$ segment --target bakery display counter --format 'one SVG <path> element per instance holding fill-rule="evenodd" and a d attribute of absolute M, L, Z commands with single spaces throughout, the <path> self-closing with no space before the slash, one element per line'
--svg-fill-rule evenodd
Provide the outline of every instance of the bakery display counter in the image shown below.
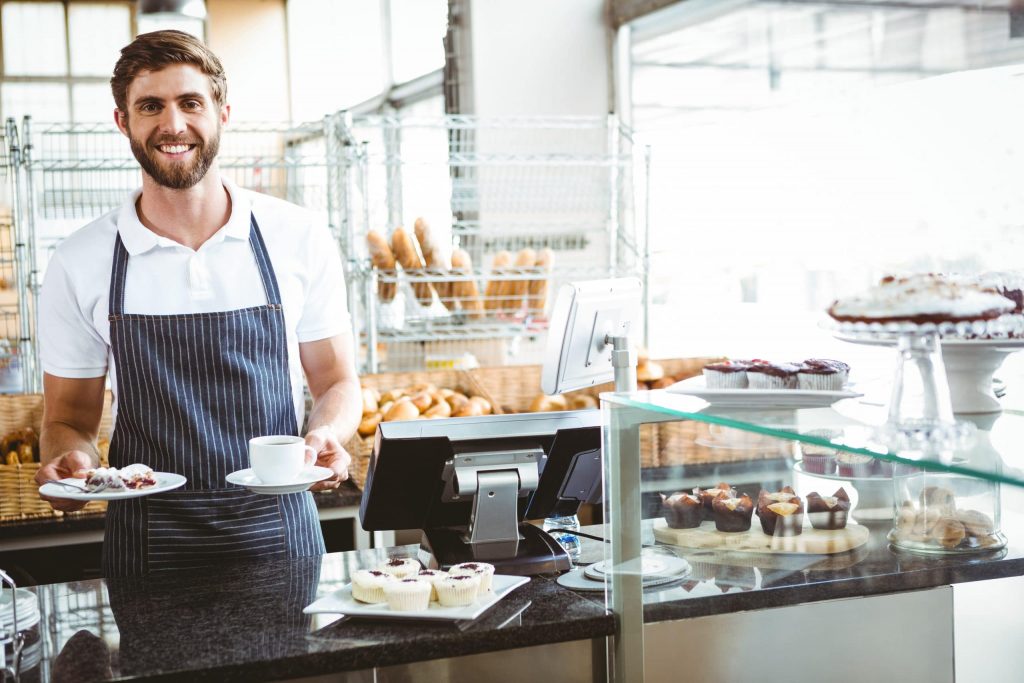
<path fill-rule="evenodd" d="M 888 416 L 884 408 L 851 398 L 823 407 L 722 406 L 695 396 L 659 390 L 601 394 L 604 428 L 605 525 L 594 534 L 609 541 L 588 547 L 586 560 L 602 561 L 608 587 L 607 599 L 621 626 L 614 641 L 613 680 L 642 681 L 646 670 L 656 678 L 665 671 L 654 663 L 666 642 L 684 642 L 741 651 L 764 647 L 786 651 L 797 662 L 802 656 L 772 629 L 716 643 L 701 634 L 746 628 L 735 622 L 738 612 L 788 610 L 786 618 L 811 623 L 846 598 L 856 598 L 862 614 L 875 614 L 884 626 L 873 629 L 892 638 L 937 614 L 933 625 L 952 640 L 953 612 L 945 610 L 951 585 L 1024 575 L 1024 521 L 1013 511 L 1021 505 L 1006 503 L 1011 493 L 1024 492 L 1024 413 L 1012 410 L 978 416 L 957 415 L 972 424 L 971 435 L 951 449 L 889 450 L 877 437 Z M 640 426 L 681 421 L 711 424 L 726 462 L 690 461 L 684 448 L 668 468 L 641 469 Z M 800 635 L 806 646 L 842 660 L 841 640 L 852 636 L 846 625 L 861 617 L 836 614 L 837 623 Z M 671 581 L 662 580 L 666 557 L 684 559 L 689 571 Z M 894 594 L 905 596 L 914 590 L 929 593 L 917 607 L 894 607 Z M 953 665 L 952 655 L 935 668 L 935 680 L 945 680 Z M 706 620 L 705 631 L 692 631 L 699 620 Z M 760 436 L 756 442 L 741 438 L 744 434 Z M 703 664 L 689 671 L 699 677 Z"/>

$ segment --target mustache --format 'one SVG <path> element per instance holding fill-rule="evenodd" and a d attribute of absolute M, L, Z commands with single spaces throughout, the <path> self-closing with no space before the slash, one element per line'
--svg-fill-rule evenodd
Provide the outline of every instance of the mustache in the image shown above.
<path fill-rule="evenodd" d="M 184 138 L 162 137 L 149 143 L 154 146 L 167 145 L 198 145 L 203 143 L 198 140 L 193 140 Z"/>

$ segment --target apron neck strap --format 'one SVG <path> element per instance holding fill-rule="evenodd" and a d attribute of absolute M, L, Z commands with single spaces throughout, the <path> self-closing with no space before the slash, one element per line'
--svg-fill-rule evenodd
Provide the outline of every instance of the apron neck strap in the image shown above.
<path fill-rule="evenodd" d="M 250 212 L 250 227 L 249 244 L 255 258 L 265 292 L 268 305 L 281 306 L 281 296 L 276 277 L 266 246 L 254 215 Z M 124 311 L 125 283 L 129 254 L 122 241 L 119 232 L 116 236 L 109 295 L 109 315 L 122 315 Z"/>

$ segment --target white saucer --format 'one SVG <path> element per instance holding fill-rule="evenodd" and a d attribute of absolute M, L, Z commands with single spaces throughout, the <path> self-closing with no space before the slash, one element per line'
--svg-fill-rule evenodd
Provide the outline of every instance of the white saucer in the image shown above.
<path fill-rule="evenodd" d="M 287 484 L 264 484 L 254 473 L 252 469 L 248 468 L 230 473 L 226 477 L 226 482 L 244 487 L 255 493 L 269 495 L 281 495 L 300 492 L 306 490 L 313 484 L 333 476 L 333 470 L 323 467 L 313 466 L 303 470 L 295 481 Z"/>
<path fill-rule="evenodd" d="M 793 389 L 754 389 L 750 388 L 710 389 L 706 387 L 704 376 L 697 376 L 671 385 L 665 390 L 670 393 L 689 395 L 705 400 L 712 405 L 727 408 L 786 409 L 827 407 L 840 400 L 862 396 L 862 394 L 848 389 L 833 391 L 828 391 Z"/>

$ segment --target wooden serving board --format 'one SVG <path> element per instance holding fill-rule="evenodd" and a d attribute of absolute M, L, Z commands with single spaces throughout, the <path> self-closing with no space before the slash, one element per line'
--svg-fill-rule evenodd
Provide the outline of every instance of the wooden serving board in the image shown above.
<path fill-rule="evenodd" d="M 866 544 L 869 538 L 869 529 L 851 522 L 842 530 L 818 530 L 806 524 L 800 535 L 788 537 L 771 537 L 764 534 L 756 518 L 748 531 L 730 533 L 717 531 L 713 521 L 704 521 L 699 527 L 688 529 L 676 529 L 668 528 L 664 519 L 654 521 L 653 527 L 655 539 L 666 544 L 690 548 L 711 549 L 757 553 L 791 553 L 825 555 L 846 552 Z"/>

